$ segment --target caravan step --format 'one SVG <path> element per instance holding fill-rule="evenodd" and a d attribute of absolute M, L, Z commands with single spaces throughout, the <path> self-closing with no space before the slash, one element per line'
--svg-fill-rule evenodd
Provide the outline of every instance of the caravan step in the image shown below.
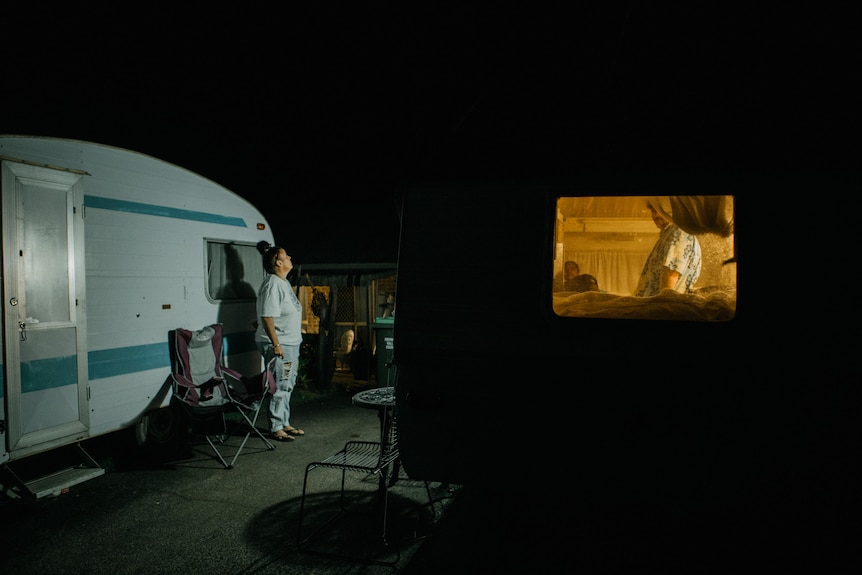
<path fill-rule="evenodd" d="M 106 472 L 80 445 L 75 445 L 57 449 L 41 455 L 39 464 L 35 466 L 27 460 L 5 464 L 5 476 L 12 478 L 14 485 L 7 486 L 6 491 L 10 496 L 37 499 L 49 496 L 58 496 L 71 487 L 102 475 Z M 75 461 L 70 463 L 70 457 L 74 457 Z"/>
<path fill-rule="evenodd" d="M 24 484 L 28 492 L 37 499 L 48 496 L 57 496 L 70 487 L 84 482 L 104 474 L 105 470 L 103 468 L 81 467 L 71 467 L 46 476 L 35 479 Z"/>

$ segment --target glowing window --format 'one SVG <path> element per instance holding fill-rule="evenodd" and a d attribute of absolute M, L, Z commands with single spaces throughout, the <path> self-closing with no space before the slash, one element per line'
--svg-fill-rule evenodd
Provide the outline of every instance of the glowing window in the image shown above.
<path fill-rule="evenodd" d="M 558 316 L 703 321 L 726 321 L 735 317 L 737 276 L 735 250 L 734 197 L 728 196 L 618 196 L 558 197 L 556 221 L 552 286 L 553 309 Z M 567 277 L 564 270 L 568 266 L 574 268 Z"/>

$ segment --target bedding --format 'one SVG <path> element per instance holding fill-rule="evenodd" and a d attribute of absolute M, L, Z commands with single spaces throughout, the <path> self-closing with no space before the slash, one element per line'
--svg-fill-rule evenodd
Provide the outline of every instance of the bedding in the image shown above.
<path fill-rule="evenodd" d="M 556 315 L 568 317 L 614 318 L 688 321 L 728 321 L 734 317 L 736 308 L 736 288 L 704 288 L 696 292 L 683 294 L 667 289 L 652 297 L 625 296 L 601 292 L 556 292 L 553 298 L 553 308 Z"/>

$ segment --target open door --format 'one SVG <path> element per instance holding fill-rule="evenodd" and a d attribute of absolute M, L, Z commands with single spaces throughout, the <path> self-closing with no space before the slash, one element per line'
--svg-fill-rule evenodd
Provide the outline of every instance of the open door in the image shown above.
<path fill-rule="evenodd" d="M 89 412 L 88 406 L 82 173 L 4 160 L 2 164 L 3 315 L 4 389 L 6 417 L 6 447 L 10 459 L 47 450 L 88 436 Z"/>

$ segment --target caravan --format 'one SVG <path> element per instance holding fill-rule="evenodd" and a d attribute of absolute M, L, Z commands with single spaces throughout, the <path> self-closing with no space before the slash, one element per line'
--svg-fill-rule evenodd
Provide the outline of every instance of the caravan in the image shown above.
<path fill-rule="evenodd" d="M 813 323 L 839 317 L 840 297 L 792 281 L 795 275 L 821 270 L 819 259 L 801 257 L 793 224 L 812 221 L 789 212 L 793 199 L 812 189 L 835 198 L 851 193 L 858 182 L 840 175 L 675 173 L 596 173 L 553 182 L 474 182 L 416 185 L 402 197 L 397 306 L 394 330 L 397 411 L 402 460 L 409 475 L 417 479 L 479 485 L 508 493 L 577 497 L 581 501 L 725 500 L 823 466 L 831 448 L 819 442 L 853 427 L 845 402 L 821 402 L 825 392 L 859 379 L 850 342 L 835 329 L 813 329 Z M 668 289 L 648 298 L 634 295 L 641 270 L 659 234 L 648 207 L 653 197 L 702 240 L 703 268 L 698 281 L 682 294 Z M 581 273 L 596 277 L 599 291 L 555 292 L 553 280 L 568 259 L 578 262 Z"/>
<path fill-rule="evenodd" d="M 249 201 L 203 177 L 177 166 L 140 153 L 99 144 L 73 140 L 9 135 L 0 136 L 2 168 L 2 230 L 3 364 L 0 392 L 0 463 L 10 472 L 15 461 L 63 447 L 80 445 L 81 440 L 132 427 L 141 443 L 170 443 L 176 430 L 169 405 L 168 331 L 180 327 L 195 329 L 216 322 L 224 325 L 227 365 L 247 374 L 261 370 L 261 359 L 253 343 L 256 288 L 264 276 L 256 244 L 263 240 L 273 243 L 272 231 L 263 215 Z M 85 473 L 75 470 L 70 476 L 44 487 L 46 495 L 78 481 Z"/>

